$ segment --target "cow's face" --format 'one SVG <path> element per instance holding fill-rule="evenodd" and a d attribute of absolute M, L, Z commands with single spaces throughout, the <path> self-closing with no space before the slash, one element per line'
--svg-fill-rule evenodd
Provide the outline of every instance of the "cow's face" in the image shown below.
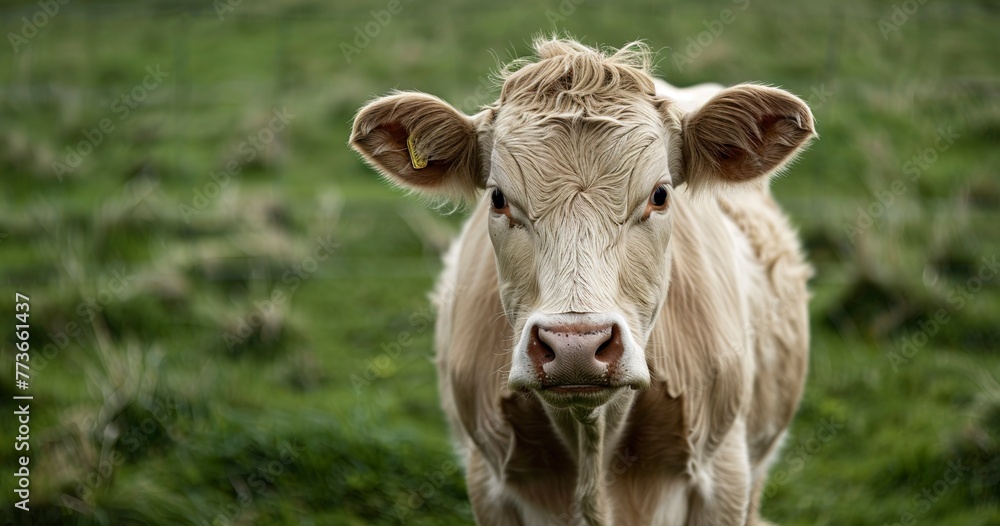
<path fill-rule="evenodd" d="M 673 227 L 671 203 L 677 185 L 737 184 L 762 178 L 780 168 L 813 134 L 811 113 L 800 99 L 775 88 L 747 85 L 725 89 L 694 114 L 682 115 L 669 100 L 656 97 L 651 77 L 629 62 L 630 54 L 607 56 L 588 48 L 556 44 L 556 51 L 508 76 L 498 102 L 475 117 L 467 117 L 437 98 L 415 93 L 396 94 L 371 102 L 356 117 L 352 145 L 393 182 L 424 192 L 476 199 L 488 209 L 488 227 L 496 258 L 501 302 L 514 331 L 509 380 L 510 390 L 535 390 L 546 403 L 558 407 L 597 407 L 630 388 L 645 388 L 651 380 L 644 352 L 653 324 L 668 292 L 671 261 L 669 246 Z"/>
<path fill-rule="evenodd" d="M 643 351 L 653 323 L 667 291 L 670 266 L 668 247 L 672 227 L 671 196 L 675 177 L 670 173 L 671 133 L 652 100 L 634 99 L 619 114 L 594 117 L 571 113 L 540 113 L 532 108 L 500 104 L 495 115 L 489 167 L 483 198 L 489 205 L 489 230 L 496 256 L 501 300 L 516 334 L 509 380 L 511 389 L 535 389 L 552 405 L 601 403 L 619 388 L 645 388 L 651 380 Z"/>

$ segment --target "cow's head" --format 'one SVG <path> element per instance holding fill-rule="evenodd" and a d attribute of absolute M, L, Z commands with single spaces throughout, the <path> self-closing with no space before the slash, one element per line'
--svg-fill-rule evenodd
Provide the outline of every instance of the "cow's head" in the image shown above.
<path fill-rule="evenodd" d="M 645 388 L 651 380 L 643 350 L 668 290 L 671 266 L 672 196 L 680 184 L 704 189 L 760 182 L 783 166 L 814 135 L 812 114 L 804 102 L 783 90 L 755 85 L 742 85 L 723 90 L 696 112 L 684 114 L 668 99 L 656 96 L 645 47 L 636 44 L 609 54 L 567 40 L 536 41 L 537 60 L 521 62 L 506 71 L 500 98 L 479 114 L 469 117 L 437 98 L 419 93 L 398 93 L 369 102 L 356 117 L 350 144 L 392 182 L 420 193 L 459 199 L 476 199 L 489 208 L 488 227 L 496 257 L 502 306 L 515 331 L 509 378 L 510 390 L 536 390 L 544 401 L 556 407 L 599 406 L 627 388 Z"/>

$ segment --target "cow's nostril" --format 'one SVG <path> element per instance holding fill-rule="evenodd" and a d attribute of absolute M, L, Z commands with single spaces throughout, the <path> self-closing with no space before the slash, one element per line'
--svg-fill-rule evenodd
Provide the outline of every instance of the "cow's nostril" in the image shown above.
<path fill-rule="evenodd" d="M 539 365 L 551 362 L 555 359 L 555 351 L 539 337 L 539 331 L 538 326 L 534 326 L 531 332 L 531 336 L 528 347 L 528 353 L 533 362 Z"/>
<path fill-rule="evenodd" d="M 621 338 L 620 330 L 617 324 L 611 326 L 610 336 L 600 345 L 595 353 L 595 358 L 599 361 L 609 364 L 616 362 L 623 355 L 624 347 Z"/>

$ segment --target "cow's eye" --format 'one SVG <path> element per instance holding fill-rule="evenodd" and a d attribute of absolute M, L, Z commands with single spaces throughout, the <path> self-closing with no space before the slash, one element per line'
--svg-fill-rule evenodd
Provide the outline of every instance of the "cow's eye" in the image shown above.
<path fill-rule="evenodd" d="M 668 198 L 668 191 L 666 185 L 659 185 L 653 192 L 650 197 L 650 203 L 653 207 L 658 208 L 662 208 L 666 206 Z"/>
<path fill-rule="evenodd" d="M 498 189 L 494 188 L 492 192 L 491 199 L 491 204 L 494 209 L 499 211 L 505 209 L 507 206 L 507 201 L 503 193 Z"/>
<path fill-rule="evenodd" d="M 650 195 L 641 220 L 644 221 L 650 218 L 653 212 L 661 212 L 667 209 L 669 202 L 669 189 L 667 184 L 661 184 L 656 187 Z"/>

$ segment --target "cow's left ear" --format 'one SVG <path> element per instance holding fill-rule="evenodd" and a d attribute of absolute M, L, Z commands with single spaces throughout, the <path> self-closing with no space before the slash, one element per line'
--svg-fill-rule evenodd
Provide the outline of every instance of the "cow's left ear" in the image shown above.
<path fill-rule="evenodd" d="M 483 180 L 477 130 L 480 122 L 488 117 L 486 112 L 471 118 L 437 97 L 417 92 L 400 92 L 374 100 L 363 107 L 355 118 L 349 144 L 387 179 L 394 183 L 422 194 L 457 199 L 467 199 L 475 195 Z"/>
<path fill-rule="evenodd" d="M 743 84 L 722 90 L 697 110 L 682 118 L 682 179 L 694 186 L 709 185 L 713 182 L 738 183 L 761 179 L 778 171 L 796 156 L 800 149 L 816 136 L 813 116 L 807 104 L 799 98 L 781 89 L 751 84 Z"/>

